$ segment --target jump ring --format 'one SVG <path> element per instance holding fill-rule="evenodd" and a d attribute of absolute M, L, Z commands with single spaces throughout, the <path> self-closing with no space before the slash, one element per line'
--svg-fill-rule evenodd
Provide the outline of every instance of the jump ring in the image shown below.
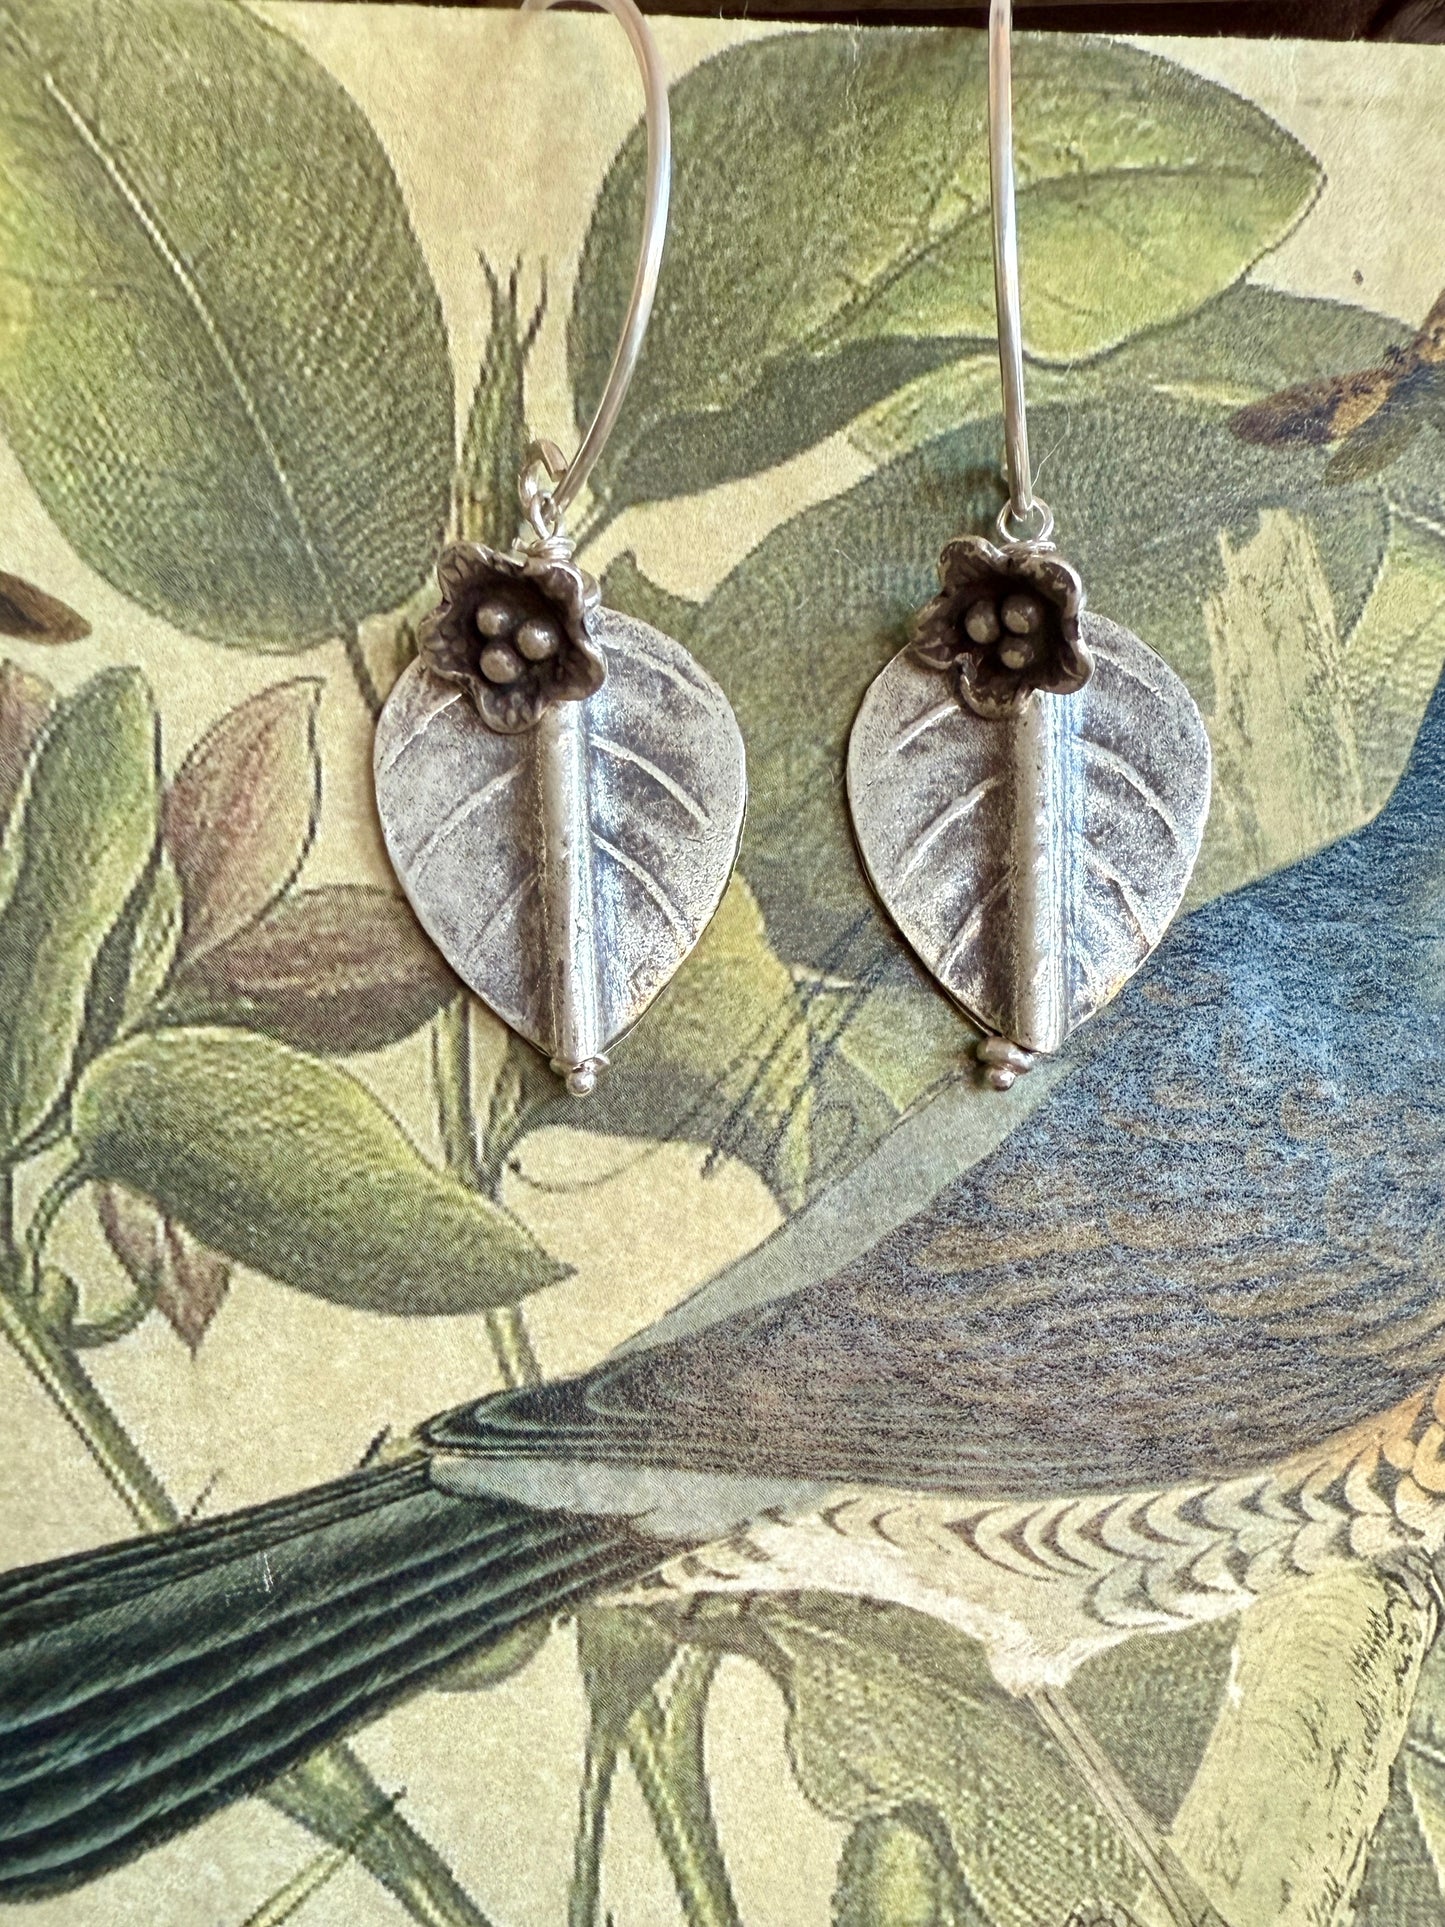
<path fill-rule="evenodd" d="M 997 517 L 996 528 L 1001 540 L 1007 545 L 1036 547 L 1049 544 L 1054 531 L 1055 519 L 1052 510 L 1040 497 L 1034 496 L 1029 517 L 1019 517 L 1015 513 L 1011 502 L 1006 502 Z M 1033 517 L 1037 517 L 1038 527 L 1032 526 Z"/>

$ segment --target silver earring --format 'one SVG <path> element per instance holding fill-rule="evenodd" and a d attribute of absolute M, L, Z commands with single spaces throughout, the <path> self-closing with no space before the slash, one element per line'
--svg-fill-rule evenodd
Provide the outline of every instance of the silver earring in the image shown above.
<path fill-rule="evenodd" d="M 666 80 L 650 29 L 632 0 L 599 0 L 624 26 L 641 70 L 646 94 L 647 180 L 641 259 L 616 355 L 596 414 L 570 463 L 550 441 L 532 444 L 518 482 L 524 525 L 509 551 L 466 542 L 447 547 L 437 568 L 442 601 L 419 629 L 419 655 L 394 688 L 377 725 L 374 765 L 378 807 L 390 859 L 420 921 L 460 976 L 505 1023 L 544 1053 L 575 1096 L 590 1093 L 615 1041 L 630 1029 L 689 953 L 720 903 L 736 859 L 745 805 L 744 748 L 725 694 L 673 638 L 602 605 L 597 583 L 577 566 L 563 520 L 609 436 L 640 353 L 653 301 L 665 236 L 672 169 Z M 541 10 L 552 0 L 525 0 L 526 9 Z"/>
<path fill-rule="evenodd" d="M 976 1051 L 989 1084 L 1002 1091 L 1109 1001 L 1152 952 L 1180 906 L 1201 842 L 1210 799 L 1210 748 L 1201 715 L 1180 678 L 1128 629 L 1086 610 L 1083 583 L 1053 545 L 1054 515 L 1033 492 L 1025 415 L 1012 141 L 1010 0 L 992 0 L 989 25 L 989 131 L 995 276 L 1009 499 L 998 519 L 998 542 L 965 535 L 947 544 L 940 561 L 941 592 L 916 616 L 911 641 L 870 685 L 851 733 L 846 776 L 855 832 L 869 879 L 904 936 L 947 993 L 985 1033 Z"/>

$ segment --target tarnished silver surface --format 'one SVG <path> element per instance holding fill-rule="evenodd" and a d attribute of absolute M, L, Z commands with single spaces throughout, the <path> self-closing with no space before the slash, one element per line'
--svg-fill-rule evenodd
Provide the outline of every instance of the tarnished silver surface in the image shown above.
<path fill-rule="evenodd" d="M 1202 719 L 1184 684 L 1140 639 L 1106 618 L 1085 612 L 1081 635 L 1096 664 L 1087 685 L 1072 695 L 1033 694 L 1011 715 L 987 721 L 960 704 L 947 678 L 906 648 L 881 672 L 864 699 L 850 739 L 846 777 L 857 839 L 871 881 L 909 943 L 950 995 L 987 1031 L 1029 1053 L 1052 1051 L 1113 997 L 1158 943 L 1182 899 L 1201 842 L 1210 796 L 1210 748 Z M 1025 1066 L 995 1044 L 981 1052 L 1001 1084 Z"/>
<path fill-rule="evenodd" d="M 587 701 L 555 704 L 533 729 L 510 735 L 489 730 L 461 689 L 414 662 L 398 681 L 378 724 L 374 756 L 378 807 L 391 860 L 420 921 L 459 974 L 504 1021 L 547 1055 L 579 1094 L 590 1088 L 607 1048 L 633 1024 L 687 956 L 718 906 L 736 858 L 745 804 L 744 749 L 736 721 L 723 693 L 678 643 L 646 625 L 603 608 L 595 631 L 607 663 L 606 681 Z"/>

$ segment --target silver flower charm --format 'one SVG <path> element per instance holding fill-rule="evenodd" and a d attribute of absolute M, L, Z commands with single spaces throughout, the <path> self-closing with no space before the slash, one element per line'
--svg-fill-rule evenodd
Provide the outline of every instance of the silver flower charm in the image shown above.
<path fill-rule="evenodd" d="M 437 569 L 442 603 L 423 620 L 418 633 L 419 654 L 434 674 L 463 686 L 487 726 L 501 734 L 516 734 L 532 728 L 552 704 L 584 700 L 601 688 L 606 674 L 604 658 L 593 633 L 593 614 L 600 600 L 596 583 L 571 562 L 535 555 L 499 552 L 477 543 L 457 543 L 444 550 Z"/>
<path fill-rule="evenodd" d="M 1092 674 L 1093 660 L 1079 632 L 1084 593 L 1078 573 L 1052 549 L 1026 546 L 999 548 L 979 537 L 961 537 L 946 545 L 940 559 L 941 592 L 919 611 L 914 627 L 913 652 L 926 665 L 954 676 L 959 700 L 982 718 L 998 719 L 1018 709 L 1034 689 L 1064 695 L 1081 689 Z"/>

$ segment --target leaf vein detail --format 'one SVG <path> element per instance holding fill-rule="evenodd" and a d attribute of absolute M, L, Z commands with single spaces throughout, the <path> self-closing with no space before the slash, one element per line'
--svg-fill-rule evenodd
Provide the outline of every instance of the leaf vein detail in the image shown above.
<path fill-rule="evenodd" d="M 590 738 L 591 746 L 601 753 L 634 766 L 650 778 L 671 797 L 703 828 L 709 827 L 710 819 L 706 811 L 694 797 L 663 769 L 638 751 L 609 737 L 593 734 Z"/>
<path fill-rule="evenodd" d="M 1134 766 L 1116 752 L 1087 738 L 1083 738 L 1084 749 L 1090 758 L 1119 776 L 1130 786 L 1161 821 L 1176 843 L 1180 844 L 1183 840 L 1177 821 L 1165 802 Z"/>
<path fill-rule="evenodd" d="M 1162 933 L 1155 927 L 1141 898 L 1125 877 L 1092 845 L 1085 850 L 1085 865 L 1105 883 L 1113 887 L 1150 950 L 1156 947 Z"/>
<path fill-rule="evenodd" d="M 426 839 L 417 853 L 414 864 L 414 875 L 419 876 L 445 841 L 459 827 L 476 813 L 496 794 L 514 779 L 518 766 L 513 764 L 456 805 Z"/>
<path fill-rule="evenodd" d="M 594 830 L 593 839 L 594 847 L 634 878 L 660 910 L 681 943 L 691 945 L 692 933 L 688 924 L 656 878 L 644 866 Z"/>
<path fill-rule="evenodd" d="M 933 706 L 909 724 L 890 746 L 891 753 L 897 754 L 909 747 L 923 735 L 953 714 L 958 712 L 958 705 L 953 697 L 949 696 Z"/>
<path fill-rule="evenodd" d="M 458 689 L 451 692 L 436 706 L 428 710 L 415 726 L 392 750 L 382 763 L 381 774 L 389 774 L 396 764 L 431 727 L 434 722 L 462 698 L 462 691 Z"/>
<path fill-rule="evenodd" d="M 989 910 L 1008 886 L 1009 879 L 1007 871 L 969 911 L 937 967 L 937 975 L 946 982 L 961 956 L 977 934 L 984 918 Z"/>
<path fill-rule="evenodd" d="M 939 812 L 911 844 L 896 878 L 896 887 L 901 887 L 918 867 L 935 841 L 946 829 L 972 812 L 988 793 L 998 786 L 1000 779 L 996 773 L 985 778 L 962 796 L 954 799 Z"/>
<path fill-rule="evenodd" d="M 44 90 L 125 203 L 188 301 L 237 397 L 243 413 L 261 447 L 295 525 L 304 552 L 319 585 L 338 634 L 343 625 L 330 578 L 324 566 L 282 457 L 261 415 L 258 402 L 221 327 L 196 280 L 168 238 L 158 216 L 104 144 L 96 131 L 49 73 L 44 74 L 42 82 Z"/>

